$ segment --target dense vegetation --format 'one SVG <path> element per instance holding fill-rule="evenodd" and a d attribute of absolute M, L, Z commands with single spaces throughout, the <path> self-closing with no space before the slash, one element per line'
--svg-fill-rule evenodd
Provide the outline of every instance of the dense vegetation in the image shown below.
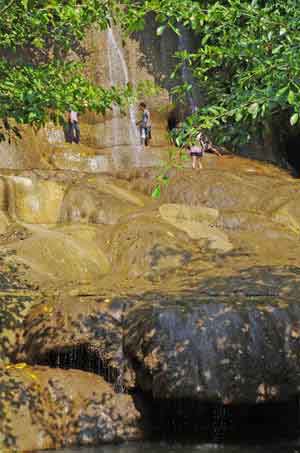
<path fill-rule="evenodd" d="M 109 8 L 106 0 L 0 0 L 0 117 L 7 120 L 3 122 L 9 129 L 9 122 L 12 117 L 19 124 L 27 123 L 38 127 L 51 117 L 58 118 L 70 107 L 80 111 L 86 108 L 98 112 L 104 112 L 113 102 L 121 102 L 121 97 L 117 90 L 105 90 L 90 83 L 84 76 L 82 61 L 84 57 L 84 52 L 81 43 L 90 26 L 94 24 L 102 28 L 107 27 L 109 20 Z"/>
<path fill-rule="evenodd" d="M 195 125 L 212 130 L 225 140 L 239 141 L 249 138 L 252 128 L 256 131 L 278 118 L 293 127 L 299 122 L 300 92 L 300 11 L 297 0 L 143 0 L 0 0 L 0 118 L 13 118 L 19 123 L 27 123 L 40 126 L 52 115 L 59 117 L 70 105 L 78 110 L 87 108 L 102 113 L 114 102 L 122 102 L 123 96 L 116 90 L 106 90 L 92 85 L 84 76 L 80 60 L 82 56 L 81 42 L 92 23 L 103 28 L 108 26 L 111 15 L 118 19 L 128 32 L 142 29 L 149 13 L 156 17 L 158 38 L 168 26 L 177 34 L 182 26 L 192 31 L 198 44 L 196 52 L 183 51 L 177 54 L 179 65 L 184 63 L 192 69 L 196 82 L 205 94 L 203 104 L 187 123 L 192 132 Z M 174 89 L 179 96 L 191 87 L 185 84 Z"/>
<path fill-rule="evenodd" d="M 249 138 L 250 128 L 257 130 L 280 116 L 281 121 L 286 119 L 292 127 L 299 122 L 300 94 L 300 9 L 298 0 L 222 0 L 218 1 L 206 0 L 150 0 L 135 2 L 134 8 L 132 2 L 128 0 L 125 14 L 122 21 L 129 29 L 142 28 L 146 16 L 150 13 L 155 14 L 158 25 L 157 34 L 161 35 L 166 27 L 171 27 L 175 33 L 179 33 L 179 24 L 183 25 L 194 32 L 198 43 L 198 50 L 192 53 L 184 52 L 177 56 L 192 68 L 196 81 L 206 94 L 205 101 L 195 116 L 188 121 L 189 125 L 199 124 L 208 129 L 214 129 L 223 139 L 240 141 Z M 191 87 L 176 88 L 177 93 Z"/>

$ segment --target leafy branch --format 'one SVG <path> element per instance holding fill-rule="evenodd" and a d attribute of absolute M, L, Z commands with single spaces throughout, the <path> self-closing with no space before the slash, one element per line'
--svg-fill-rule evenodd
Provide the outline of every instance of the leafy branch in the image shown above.
<path fill-rule="evenodd" d="M 0 10 L 0 15 L 2 14 L 12 6 L 15 1 L 16 0 L 11 0 L 8 4 L 1 9 Z"/>

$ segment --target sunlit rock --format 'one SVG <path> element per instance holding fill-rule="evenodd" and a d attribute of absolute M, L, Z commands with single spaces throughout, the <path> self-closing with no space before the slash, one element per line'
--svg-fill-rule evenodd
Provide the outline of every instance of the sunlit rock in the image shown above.
<path fill-rule="evenodd" d="M 205 239 L 209 242 L 209 246 L 213 249 L 225 252 L 227 252 L 233 249 L 233 247 L 226 234 L 216 227 L 216 221 L 219 215 L 218 211 L 212 208 L 198 207 L 193 208 L 185 205 L 168 204 L 160 206 L 160 213 L 163 219 L 170 223 L 179 229 L 185 231 L 191 239 L 197 240 L 198 239 Z"/>
<path fill-rule="evenodd" d="M 108 260 L 100 249 L 96 246 L 94 241 L 90 240 L 90 236 L 77 238 L 67 234 L 49 230 L 38 232 L 31 237 L 22 241 L 17 242 L 10 246 L 11 253 L 15 261 L 21 263 L 26 266 L 26 271 L 28 278 L 34 281 L 41 281 L 45 283 L 50 279 L 63 282 L 71 281 L 78 282 L 82 280 L 87 280 L 96 279 L 108 272 L 110 268 Z"/>
<path fill-rule="evenodd" d="M 33 174 L 28 175 L 6 176 L 5 178 L 8 194 L 8 212 L 13 219 L 23 222 L 35 224 L 54 224 L 58 222 L 61 205 L 65 190 L 65 185 L 54 180 L 40 178 Z"/>
<path fill-rule="evenodd" d="M 83 181 L 83 183 L 74 185 L 69 188 L 64 197 L 61 207 L 60 217 L 59 221 L 63 223 L 82 223 L 105 224 L 112 225 L 117 224 L 122 217 L 136 211 L 141 206 L 142 202 L 138 197 L 123 189 L 113 186 L 113 184 L 102 185 L 96 183 Z"/>
<path fill-rule="evenodd" d="M 191 260 L 191 255 L 193 247 L 188 240 L 185 234 L 167 223 L 162 221 L 158 213 L 154 217 L 143 215 L 134 215 L 126 221 L 122 222 L 113 229 L 112 229 L 107 250 L 114 266 L 131 277 L 138 277 L 142 276 L 151 279 L 159 276 L 165 272 L 182 268 Z"/>

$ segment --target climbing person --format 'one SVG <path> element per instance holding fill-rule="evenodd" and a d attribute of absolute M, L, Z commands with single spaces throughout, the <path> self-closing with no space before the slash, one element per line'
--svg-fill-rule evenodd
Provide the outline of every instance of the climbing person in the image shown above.
<path fill-rule="evenodd" d="M 197 169 L 197 167 L 202 170 L 203 166 L 201 161 L 205 152 L 210 151 L 214 153 L 219 157 L 222 157 L 221 153 L 214 147 L 208 137 L 201 131 L 197 134 L 195 143 L 189 144 L 187 147 L 189 151 L 192 161 L 192 167 L 193 169 Z"/>
<path fill-rule="evenodd" d="M 151 139 L 151 124 L 150 113 L 145 103 L 141 102 L 139 106 L 139 110 L 141 111 L 142 115 L 141 120 L 137 122 L 137 126 L 139 126 L 141 143 L 142 146 L 148 146 Z"/>
<path fill-rule="evenodd" d="M 198 167 L 200 169 L 204 168 L 203 167 L 201 160 L 202 160 L 204 152 L 200 146 L 195 144 L 188 144 L 187 147 L 188 150 L 191 158 L 192 160 L 192 167 L 195 171 L 197 168 Z"/>
<path fill-rule="evenodd" d="M 78 144 L 80 143 L 80 131 L 78 117 L 78 112 L 74 111 L 71 108 L 68 113 L 68 142 L 70 142 L 70 143 L 74 142 Z"/>

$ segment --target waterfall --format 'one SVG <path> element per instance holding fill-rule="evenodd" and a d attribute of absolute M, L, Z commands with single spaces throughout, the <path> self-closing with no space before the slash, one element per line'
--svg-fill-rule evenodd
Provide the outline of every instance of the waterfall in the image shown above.
<path fill-rule="evenodd" d="M 178 49 L 180 52 L 185 51 L 190 49 L 190 38 L 188 30 L 182 25 L 179 28 L 180 32 L 178 40 Z M 181 68 L 181 75 L 183 82 L 189 85 L 194 86 L 194 80 L 193 75 L 190 69 L 185 61 L 184 61 Z M 193 114 L 197 109 L 197 103 L 194 97 L 193 88 L 187 92 L 187 96 L 188 106 Z"/>
<path fill-rule="evenodd" d="M 111 86 L 121 86 L 126 87 L 130 83 L 128 67 L 124 56 L 122 47 L 118 43 L 113 29 L 112 27 L 107 30 L 107 52 L 109 71 L 109 78 Z M 131 104 L 129 107 L 129 124 L 125 126 L 129 129 L 125 139 L 127 143 L 120 143 L 120 131 L 124 130 L 124 122 L 117 107 L 113 107 L 113 146 L 124 145 L 124 144 L 133 146 L 135 150 L 138 150 L 139 136 L 136 124 L 136 113 L 134 108 Z"/>

